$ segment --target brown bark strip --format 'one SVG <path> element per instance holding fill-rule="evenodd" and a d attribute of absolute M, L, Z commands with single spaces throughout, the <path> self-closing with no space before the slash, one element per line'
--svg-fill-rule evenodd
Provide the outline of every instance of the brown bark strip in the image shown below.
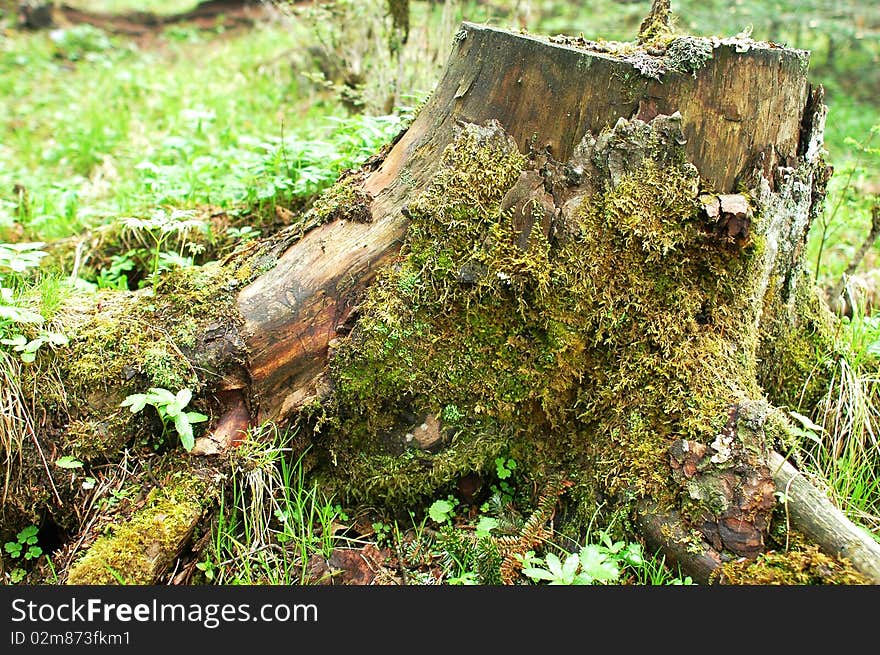
<path fill-rule="evenodd" d="M 773 481 L 761 455 L 763 451 L 763 436 L 761 411 L 756 402 L 732 407 L 725 428 L 710 446 L 685 440 L 676 441 L 670 449 L 670 459 L 674 477 L 682 486 L 685 496 L 699 504 L 701 514 L 691 518 L 706 540 L 718 551 L 726 550 L 740 556 L 753 558 L 764 549 L 764 537 L 769 526 L 771 513 L 776 504 Z"/>
<path fill-rule="evenodd" d="M 700 584 L 707 584 L 712 579 L 712 575 L 722 563 L 721 554 L 704 540 L 695 536 L 693 532 L 688 529 L 678 513 L 674 511 L 664 511 L 650 503 L 644 503 L 637 515 L 637 523 L 643 535 L 653 547 L 661 548 L 667 564 L 673 568 L 678 567 L 687 575 L 691 576 L 694 581 Z"/>
<path fill-rule="evenodd" d="M 329 344 L 357 306 L 361 294 L 381 267 L 389 263 L 396 255 L 406 228 L 402 215 L 371 223 L 336 220 L 312 230 L 280 256 L 274 267 L 240 292 L 238 300 L 239 309 L 245 320 L 243 335 L 252 354 L 249 366 L 253 392 L 260 401 L 257 416 L 258 421 L 282 418 L 282 410 L 301 389 L 312 384 L 324 369 Z"/>
<path fill-rule="evenodd" d="M 217 396 L 224 411 L 213 430 L 204 437 L 197 440 L 191 452 L 195 455 L 208 455 L 220 453 L 242 442 L 246 437 L 250 423 L 250 414 L 243 389 L 233 389 L 219 392 Z"/>

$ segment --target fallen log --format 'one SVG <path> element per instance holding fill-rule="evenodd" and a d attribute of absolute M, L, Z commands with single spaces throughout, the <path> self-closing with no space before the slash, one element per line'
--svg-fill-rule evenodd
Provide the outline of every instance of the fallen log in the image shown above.
<path fill-rule="evenodd" d="M 253 0 L 204 0 L 188 11 L 171 14 L 162 14 L 146 11 L 131 11 L 116 13 L 91 11 L 61 3 L 48 3 L 28 2 L 18 4 L 18 24 L 20 28 L 34 30 L 63 27 L 81 24 L 87 24 L 112 33 L 130 36 L 139 36 L 162 29 L 167 26 L 186 23 L 204 29 L 215 29 L 221 25 L 227 28 L 250 26 L 266 13 L 261 3 Z"/>
<path fill-rule="evenodd" d="M 298 427 L 312 449 L 311 473 L 347 502 L 368 502 L 396 509 L 418 506 L 471 475 L 490 476 L 496 456 L 512 456 L 536 483 L 561 473 L 574 483 L 568 493 L 574 534 L 604 505 L 634 518 L 644 533 L 701 580 L 709 580 L 715 561 L 757 557 L 766 550 L 777 502 L 771 452 L 790 437 L 774 405 L 805 380 L 791 359 L 800 346 L 832 348 L 804 274 L 803 251 L 811 221 L 821 211 L 827 172 L 820 156 L 825 112 L 821 91 L 807 82 L 807 53 L 742 38 L 722 39 L 666 35 L 636 45 L 536 37 L 465 23 L 458 33 L 443 78 L 410 127 L 390 147 L 338 181 L 299 222 L 272 237 L 251 243 L 224 261 L 167 277 L 157 291 L 109 294 L 96 306 L 71 313 L 71 348 L 60 368 L 66 396 L 34 398 L 45 410 L 42 444 L 87 461 L 112 456 L 119 445 L 150 426 L 117 405 L 126 395 L 153 386 L 196 391 L 196 407 L 215 418 L 194 449 L 207 465 L 263 422 Z M 38 485 L 32 485 L 3 511 L 25 515 L 31 503 L 52 503 Z M 874 579 L 876 555 L 868 549 L 852 562 L 866 581 Z M 46 477 L 39 467 L 28 472 L 29 481 Z M 825 543 L 837 555 L 846 549 Z"/>
<path fill-rule="evenodd" d="M 783 495 L 783 502 L 787 516 L 798 529 L 816 543 L 822 550 L 852 562 L 855 568 L 869 577 L 873 584 L 880 584 L 880 544 L 864 529 L 854 525 L 830 499 L 813 485 L 779 453 L 771 452 L 769 464 L 777 487 Z"/>

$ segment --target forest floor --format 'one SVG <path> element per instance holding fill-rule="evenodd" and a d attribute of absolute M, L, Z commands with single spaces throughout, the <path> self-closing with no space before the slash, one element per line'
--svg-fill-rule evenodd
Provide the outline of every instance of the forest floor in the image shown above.
<path fill-rule="evenodd" d="M 296 9 L 221 0 L 200 5 L 173 1 L 136 3 L 142 13 L 117 12 L 110 3 L 92 2 L 61 9 L 49 30 L 22 30 L 9 18 L 0 47 L 0 95 L 13 101 L 0 109 L 0 242 L 56 244 L 102 243 L 93 256 L 62 259 L 55 274 L 36 281 L 37 309 L 51 321 L 67 286 L 127 290 L 148 284 L 152 274 L 225 256 L 241 243 L 279 228 L 305 207 L 344 170 L 358 165 L 400 132 L 437 80 L 456 26 L 462 18 L 518 27 L 521 19 L 474 2 L 451 10 L 443 3 L 417 3 L 410 43 L 400 70 L 387 57 L 387 20 L 375 11 L 382 2 L 351 3 L 346 13 L 332 16 L 304 2 Z M 532 492 L 517 475 L 516 461 L 501 458 L 479 504 L 469 505 L 452 496 L 439 498 L 422 514 L 399 519 L 368 508 L 344 508 L 307 481 L 284 440 L 270 440 L 238 454 L 235 491 L 216 512 L 209 530 L 182 555 L 164 583 L 479 584 L 481 554 L 462 535 L 484 535 L 505 521 L 523 524 L 529 516 L 511 509 Z M 870 209 L 880 191 L 880 107 L 831 79 L 826 141 L 835 171 L 824 224 L 813 229 L 808 252 L 819 282 L 827 284 L 839 276 L 870 227 Z M 562 576 L 558 555 L 591 548 L 617 584 L 681 584 L 691 582 L 657 555 L 599 532 L 590 544 L 550 543 L 546 555 L 531 553 L 525 567 L 540 571 L 532 581 Z M 129 483 L 131 473 L 146 477 L 152 455 L 149 438 L 132 444 L 124 465 L 60 467 L 65 482 L 94 490 L 82 517 L 131 513 L 146 497 Z M 72 546 L 51 525 L 35 524 L 12 539 L 1 572 L 4 582 L 57 582 Z M 880 487 L 875 439 L 864 476 L 830 462 L 821 449 L 810 454 L 842 506 L 876 534 L 880 526 Z M 857 417 L 859 435 L 880 433 L 880 383 L 867 363 L 880 348 L 880 321 L 866 311 L 849 319 L 845 336 L 863 357 L 851 370 L 866 400 Z M 134 229 L 136 219 L 160 226 L 171 215 L 181 219 L 160 249 L 150 238 L 149 228 Z M 818 440 L 835 431 L 839 415 L 813 416 L 803 429 Z M 536 20 L 533 32 L 559 27 L 561 11 Z M 860 270 L 871 271 L 879 255 L 872 248 Z M 262 509 L 252 505 L 256 494 L 269 499 Z M 12 334 L 9 322 L 0 324 L 0 336 Z"/>

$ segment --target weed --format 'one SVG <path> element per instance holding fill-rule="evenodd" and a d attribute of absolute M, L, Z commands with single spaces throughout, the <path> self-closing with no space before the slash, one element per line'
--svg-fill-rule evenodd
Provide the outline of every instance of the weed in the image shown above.
<path fill-rule="evenodd" d="M 486 536 L 489 536 L 492 531 L 498 528 L 500 524 L 498 519 L 487 516 L 480 516 L 475 526 L 475 533 L 478 538 Z"/>
<path fill-rule="evenodd" d="M 632 584 L 652 586 L 690 586 L 696 584 L 690 576 L 682 574 L 677 568 L 671 569 L 667 564 L 665 556 L 658 551 L 651 556 L 646 556 L 638 567 L 626 566 L 623 570 L 633 577 Z"/>
<path fill-rule="evenodd" d="M 148 404 L 156 408 L 163 425 L 163 438 L 172 425 L 176 431 L 186 451 L 191 451 L 194 445 L 194 436 L 192 424 L 208 420 L 207 416 L 198 412 L 184 410 L 192 398 L 192 390 L 184 388 L 175 393 L 163 388 L 151 387 L 146 394 L 131 394 L 122 401 L 120 407 L 129 407 L 132 413 L 141 412 Z"/>
<path fill-rule="evenodd" d="M 46 244 L 40 243 L 20 243 L 16 244 L 0 244 L 0 336 L 8 335 L 17 325 L 38 324 L 44 322 L 44 317 L 40 313 L 23 306 L 20 290 L 23 284 L 21 274 L 28 270 L 38 267 L 42 258 L 47 254 L 41 248 Z"/>
<path fill-rule="evenodd" d="M 134 251 L 128 251 L 124 253 L 111 256 L 110 262 L 109 266 L 100 270 L 97 276 L 96 281 L 97 288 L 102 289 L 128 290 L 129 286 L 128 273 L 134 269 L 136 265 Z"/>
<path fill-rule="evenodd" d="M 605 531 L 600 536 L 600 543 L 584 544 L 577 553 L 567 553 L 563 561 L 555 552 L 549 552 L 543 560 L 536 558 L 531 561 L 529 566 L 521 570 L 523 574 L 534 581 L 545 581 L 552 585 L 579 585 L 608 584 L 618 581 L 623 566 L 639 568 L 645 565 L 640 544 L 612 540 Z"/>
<path fill-rule="evenodd" d="M 391 524 L 381 521 L 377 521 L 370 524 L 373 530 L 376 543 L 380 546 L 390 544 L 392 528 Z"/>
<path fill-rule="evenodd" d="M 84 467 L 83 462 L 82 462 L 71 456 L 63 456 L 55 461 L 55 465 L 61 468 L 66 469 L 76 469 Z"/>
<path fill-rule="evenodd" d="M 212 581 L 221 584 L 302 584 L 310 582 L 307 565 L 313 555 L 328 557 L 340 539 L 335 534 L 336 522 L 345 515 L 341 507 L 323 494 L 315 483 L 307 481 L 302 456 L 291 460 L 292 450 L 284 445 L 290 437 L 271 423 L 254 429 L 234 455 L 232 474 L 231 497 L 221 497 L 210 553 L 200 568 L 206 576 L 212 571 Z"/>
<path fill-rule="evenodd" d="M 149 240 L 152 263 L 149 280 L 155 294 L 160 270 L 176 267 L 192 265 L 192 261 L 183 258 L 181 254 L 165 251 L 165 246 L 173 238 L 177 236 L 181 243 L 181 253 L 186 244 L 186 240 L 190 232 L 197 230 L 204 231 L 207 227 L 203 221 L 193 218 L 193 212 L 186 210 L 173 210 L 169 212 L 159 208 L 149 219 L 129 218 L 124 220 L 125 227 L 133 233 Z"/>
<path fill-rule="evenodd" d="M 34 285 L 23 277 L 25 273 L 38 267 L 46 252 L 41 248 L 46 244 L 40 243 L 21 243 L 17 244 L 0 244 L 0 344 L 11 347 L 13 351 L 19 353 L 22 361 L 26 363 L 33 363 L 41 347 L 47 344 L 53 348 L 68 345 L 67 335 L 40 327 L 35 334 L 32 328 L 45 322 L 44 314 L 28 306 L 33 305 L 33 301 L 28 301 L 25 296 Z M 57 306 L 58 287 L 47 283 L 42 285 L 46 292 L 46 299 L 42 311 L 47 313 Z M 31 336 L 26 336 L 23 332 L 30 332 Z"/>
<path fill-rule="evenodd" d="M 458 575 L 446 578 L 446 584 L 454 586 L 472 586 L 480 584 L 478 573 L 471 571 L 465 571 Z"/>
<path fill-rule="evenodd" d="M 196 564 L 196 568 L 201 571 L 202 571 L 207 581 L 212 582 L 215 578 L 216 567 L 214 563 L 209 558 L 203 561 Z"/>
<path fill-rule="evenodd" d="M 517 466 L 516 461 L 511 458 L 499 457 L 495 459 L 496 472 L 497 476 L 500 480 L 505 480 L 511 477 Z"/>
<path fill-rule="evenodd" d="M 0 339 L 0 343 L 12 346 L 14 351 L 21 353 L 21 360 L 28 363 L 35 361 L 37 352 L 43 344 L 48 344 L 52 346 L 63 346 L 68 344 L 69 340 L 66 335 L 59 333 L 41 330 L 35 338 L 29 339 L 23 335 L 18 334 L 11 338 Z"/>
<path fill-rule="evenodd" d="M 432 520 L 439 524 L 442 524 L 450 520 L 454 515 L 454 508 L 458 501 L 451 496 L 446 499 L 439 499 L 433 502 L 428 510 L 428 514 Z"/>
<path fill-rule="evenodd" d="M 37 544 L 38 540 L 38 528 L 34 525 L 30 525 L 19 532 L 16 536 L 16 540 L 4 543 L 4 549 L 9 556 L 13 558 L 23 558 L 26 560 L 31 560 L 39 558 L 43 553 L 42 548 Z"/>

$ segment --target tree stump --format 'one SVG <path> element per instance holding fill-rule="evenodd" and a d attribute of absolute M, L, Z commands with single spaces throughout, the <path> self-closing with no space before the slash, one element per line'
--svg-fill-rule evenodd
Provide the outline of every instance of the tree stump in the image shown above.
<path fill-rule="evenodd" d="M 807 53 L 739 38 L 713 39 L 665 34 L 638 44 L 600 43 L 565 37 L 547 39 L 465 23 L 459 30 L 442 79 L 409 128 L 387 149 L 342 177 L 295 226 L 241 249 L 226 261 L 167 277 L 155 297 L 118 293 L 71 315 L 72 346 L 58 369 L 65 395 L 39 394 L 32 401 L 48 409 L 37 444 L 84 458 L 109 457 L 144 424 L 117 406 L 125 395 L 153 386 L 195 389 L 199 408 L 215 417 L 193 452 L 209 463 L 265 421 L 298 426 L 300 446 L 310 445 L 311 473 L 342 498 L 402 509 L 426 503 L 473 476 L 493 477 L 495 457 L 513 457 L 537 486 L 562 476 L 570 483 L 562 523 L 576 535 L 597 513 L 656 544 L 699 581 L 710 581 L 727 561 L 759 558 L 780 505 L 768 458 L 791 438 L 782 404 L 806 378 L 794 353 L 802 343 L 832 348 L 831 330 L 803 272 L 803 251 L 812 218 L 821 210 L 827 173 L 821 155 L 825 107 L 807 77 Z M 859 573 L 877 583 L 878 549 L 866 546 Z M 52 502 L 42 487 L 32 484 L 21 502 Z M 31 465 L 28 480 L 40 480 L 46 471 Z M 191 458 L 179 457 L 171 468 L 187 468 Z"/>

